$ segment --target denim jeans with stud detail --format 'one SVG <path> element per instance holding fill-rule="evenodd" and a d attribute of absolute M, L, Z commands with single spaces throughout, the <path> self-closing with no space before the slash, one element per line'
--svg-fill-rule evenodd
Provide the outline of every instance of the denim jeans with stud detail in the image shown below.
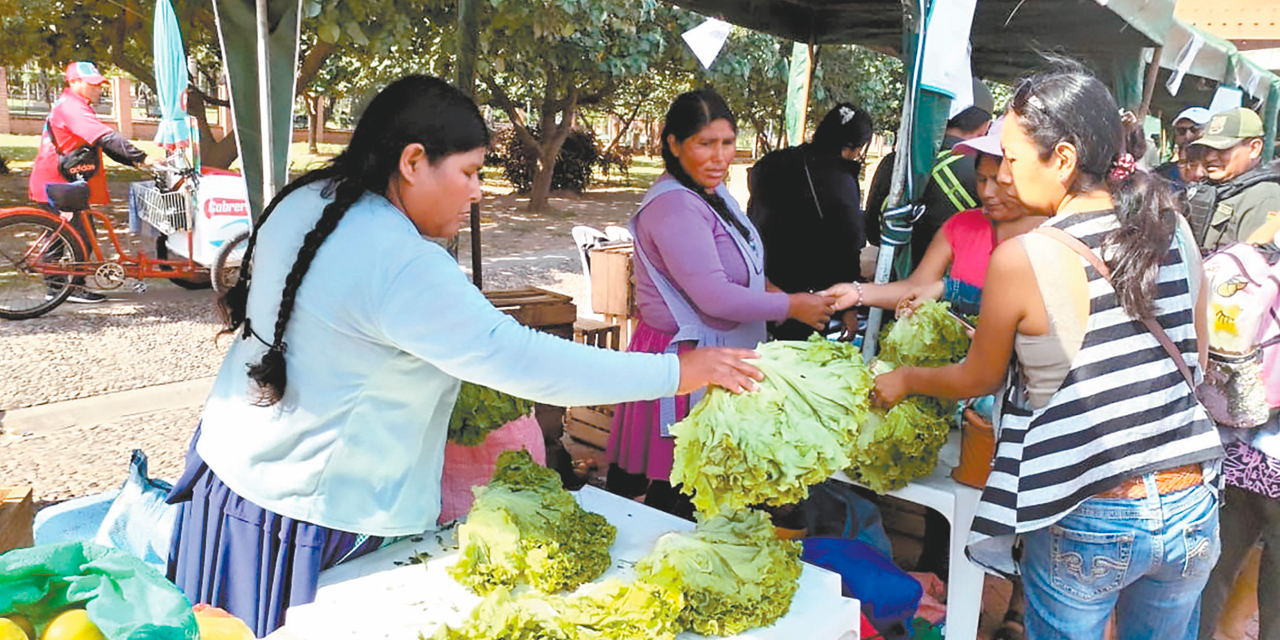
<path fill-rule="evenodd" d="M 1197 602 L 1220 553 L 1217 495 L 1207 486 L 1201 485 L 1162 496 L 1158 495 L 1153 474 L 1144 476 L 1148 497 L 1139 499 L 1089 499 L 1056 524 L 1023 536 L 1024 547 L 1020 565 L 1027 597 L 1026 636 L 1031 640 L 1090 640 L 1103 638 L 1106 623 L 1114 610 L 1119 638 L 1153 640 L 1191 640 L 1198 632 Z"/>

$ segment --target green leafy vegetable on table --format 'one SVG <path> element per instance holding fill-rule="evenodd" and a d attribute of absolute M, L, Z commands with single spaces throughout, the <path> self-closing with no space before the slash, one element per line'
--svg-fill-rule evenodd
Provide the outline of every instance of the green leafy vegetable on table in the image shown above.
<path fill-rule="evenodd" d="M 476 499 L 465 523 L 459 527 L 459 560 L 449 571 L 456 580 L 482 595 L 501 587 L 511 588 L 520 582 L 525 582 L 546 593 L 575 588 L 600 576 L 610 565 L 609 548 L 616 535 L 616 528 L 601 515 L 585 511 L 563 487 L 558 474 L 537 464 L 527 451 L 505 451 L 499 456 L 494 477 L 488 485 L 475 488 Z"/>
<path fill-rule="evenodd" d="M 529 414 L 533 406 L 533 402 L 515 397 L 499 391 L 469 382 L 463 381 L 450 418 L 448 437 L 450 441 L 466 446 L 477 446 L 483 442 L 490 431 L 496 430 L 509 422 Z"/>
<path fill-rule="evenodd" d="M 671 640 L 683 630 L 678 621 L 683 602 L 679 592 L 640 582 L 626 583 L 616 580 L 609 580 L 601 583 L 589 585 L 569 596 L 545 595 L 534 591 L 514 595 L 504 587 L 493 591 L 474 609 L 464 624 L 457 628 L 439 627 L 432 640 L 627 640 L 638 639 Z"/>
<path fill-rule="evenodd" d="M 924 303 L 908 316 L 890 325 L 881 345 L 879 359 L 897 366 L 937 367 L 959 362 L 967 355 L 971 341 L 961 323 L 948 312 L 950 304 L 931 300 Z"/>
<path fill-rule="evenodd" d="M 721 636 L 738 634 L 748 629 L 771 625 L 788 611 L 801 574 L 800 543 L 777 539 L 774 527 L 765 513 L 747 509 L 728 516 L 698 516 L 699 522 L 693 532 L 669 532 L 658 539 L 653 550 L 634 565 L 638 580 L 683 594 L 684 604 L 679 617 L 683 626 L 703 635 Z"/>

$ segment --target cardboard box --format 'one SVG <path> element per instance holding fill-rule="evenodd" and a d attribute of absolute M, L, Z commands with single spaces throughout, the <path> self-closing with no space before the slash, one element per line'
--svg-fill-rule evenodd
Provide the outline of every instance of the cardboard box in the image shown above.
<path fill-rule="evenodd" d="M 33 497 L 33 490 L 29 487 L 0 487 L 0 553 L 17 548 L 34 546 L 33 523 L 35 512 Z"/>
<path fill-rule="evenodd" d="M 634 248 L 632 243 L 620 243 L 593 250 L 590 255 L 591 291 L 592 308 L 594 312 L 608 316 L 627 318 L 635 316 L 635 290 L 633 256 Z"/>

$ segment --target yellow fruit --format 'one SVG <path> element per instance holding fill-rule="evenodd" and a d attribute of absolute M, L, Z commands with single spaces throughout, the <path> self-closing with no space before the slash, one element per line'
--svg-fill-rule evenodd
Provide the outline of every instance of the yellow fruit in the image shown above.
<path fill-rule="evenodd" d="M 107 640 L 100 630 L 90 620 L 86 611 L 82 609 L 71 609 L 57 616 L 46 628 L 41 640 Z"/>
<path fill-rule="evenodd" d="M 30 636 L 16 622 L 5 617 L 0 617 L 0 640 L 30 640 Z"/>
<path fill-rule="evenodd" d="M 18 626 L 30 640 L 34 640 L 37 636 L 36 632 L 32 623 L 27 617 L 20 614 L 11 614 L 3 617 Z"/>

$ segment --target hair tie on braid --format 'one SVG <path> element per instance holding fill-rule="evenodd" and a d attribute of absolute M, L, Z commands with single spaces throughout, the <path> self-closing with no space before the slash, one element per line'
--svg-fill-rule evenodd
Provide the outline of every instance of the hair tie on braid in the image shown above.
<path fill-rule="evenodd" d="M 282 399 L 283 391 L 287 384 L 287 371 L 285 361 L 285 354 L 287 350 L 287 344 L 282 341 L 271 345 L 258 364 L 254 365 L 248 365 L 249 376 L 251 380 L 257 381 L 258 395 L 255 402 L 256 406 L 270 406 L 278 403 Z M 269 380 L 277 384 L 260 382 L 264 380 Z"/>
<path fill-rule="evenodd" d="M 1130 178 L 1137 169 L 1137 164 L 1134 156 L 1128 153 L 1123 153 L 1118 155 L 1112 162 L 1108 175 L 1109 182 L 1118 183 Z"/>

